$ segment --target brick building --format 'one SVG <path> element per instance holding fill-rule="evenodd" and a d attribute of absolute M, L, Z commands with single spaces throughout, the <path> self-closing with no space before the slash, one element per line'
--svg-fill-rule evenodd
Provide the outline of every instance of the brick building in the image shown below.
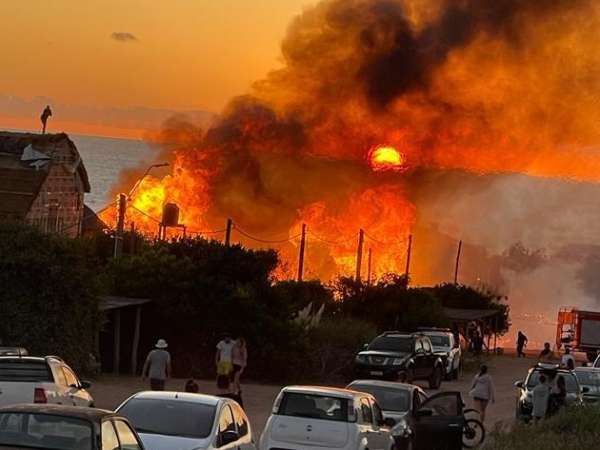
<path fill-rule="evenodd" d="M 91 191 L 87 172 L 76 147 L 66 134 L 41 134 L 6 132 L 0 132 L 0 220 L 25 221 L 47 232 L 57 232 L 73 237 L 80 235 L 84 210 L 84 194 Z"/>

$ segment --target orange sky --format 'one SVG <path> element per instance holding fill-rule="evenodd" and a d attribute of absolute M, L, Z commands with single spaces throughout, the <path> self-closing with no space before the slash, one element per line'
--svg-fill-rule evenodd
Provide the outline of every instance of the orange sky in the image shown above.
<path fill-rule="evenodd" d="M 0 75 L 0 128 L 38 128 L 39 106 L 50 100 L 55 112 L 52 123 L 55 128 L 82 133 L 136 136 L 145 128 L 156 125 L 156 115 L 150 120 L 151 111 L 138 111 L 142 108 L 166 110 L 204 110 L 218 112 L 231 96 L 245 93 L 253 81 L 260 78 L 278 64 L 280 42 L 291 19 L 313 0 L 3 0 L 0 4 L 0 49 L 2 56 Z M 136 40 L 120 41 L 111 37 L 114 32 L 132 34 Z M 126 110 L 127 122 L 122 119 L 122 110 Z"/>

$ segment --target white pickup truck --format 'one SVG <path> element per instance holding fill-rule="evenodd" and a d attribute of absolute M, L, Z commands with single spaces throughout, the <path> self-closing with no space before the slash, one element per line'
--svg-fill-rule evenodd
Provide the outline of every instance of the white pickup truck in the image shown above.
<path fill-rule="evenodd" d="M 54 356 L 41 357 L 19 356 L 0 356 L 0 407 L 17 404 L 28 403 L 47 403 L 77 406 L 94 406 L 93 397 L 85 390 L 90 387 L 90 383 L 80 381 L 73 371 L 61 358 Z"/>

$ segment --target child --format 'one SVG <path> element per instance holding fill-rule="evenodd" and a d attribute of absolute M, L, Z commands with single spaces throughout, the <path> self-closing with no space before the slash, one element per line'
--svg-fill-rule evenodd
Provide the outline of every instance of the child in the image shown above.
<path fill-rule="evenodd" d="M 197 378 L 194 373 L 192 373 L 190 379 L 186 382 L 185 387 L 185 392 L 192 393 L 198 393 L 199 391 L 199 385 L 196 383 L 195 378 Z"/>

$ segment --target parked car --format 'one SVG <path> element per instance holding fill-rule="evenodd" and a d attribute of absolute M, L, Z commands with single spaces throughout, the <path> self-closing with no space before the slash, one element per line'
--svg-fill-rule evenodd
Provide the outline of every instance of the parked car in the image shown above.
<path fill-rule="evenodd" d="M 458 379 L 459 374 L 462 367 L 462 352 L 459 343 L 450 329 L 426 328 L 420 328 L 419 332 L 428 337 L 432 344 L 434 353 L 442 359 L 446 380 Z"/>
<path fill-rule="evenodd" d="M 184 450 L 217 449 L 256 450 L 249 420 L 239 404 L 231 399 L 192 393 L 144 391 L 131 396 L 117 408 L 116 412 L 129 419 L 139 434 L 142 441 L 148 450 Z"/>
<path fill-rule="evenodd" d="M 576 367 L 573 372 L 577 378 L 582 389 L 584 403 L 595 403 L 600 401 L 600 368 L 594 367 Z"/>
<path fill-rule="evenodd" d="M 449 450 L 460 450 L 462 446 L 462 432 L 464 423 L 462 398 L 459 392 L 444 392 L 430 397 L 418 386 L 414 385 L 376 380 L 356 380 L 348 385 L 347 389 L 369 393 L 373 395 L 382 409 L 384 419 L 392 419 L 396 422 L 392 430 L 392 434 L 395 440 L 397 450 L 427 450 L 436 446 L 432 443 L 444 442 L 448 444 L 445 448 Z M 429 411 L 435 412 L 432 416 L 428 415 Z"/>
<path fill-rule="evenodd" d="M 567 395 L 566 400 L 567 404 L 582 404 L 583 400 L 583 394 L 586 389 L 582 389 L 575 374 L 571 370 L 560 368 L 560 365 L 539 363 L 530 369 L 524 381 L 516 381 L 514 386 L 518 389 L 516 405 L 516 418 L 525 421 L 530 421 L 533 406 L 532 403 L 532 394 L 533 388 L 539 384 L 539 378 L 541 374 L 544 374 L 548 382 L 551 386 L 555 385 L 558 376 L 563 376 L 565 380 Z"/>
<path fill-rule="evenodd" d="M 91 385 L 88 381 L 81 381 L 74 372 L 61 358 L 54 356 L 42 357 L 20 356 L 0 356 L 0 406 L 24 403 L 46 403 L 76 406 L 93 406 L 94 402 L 92 397 L 87 391 Z"/>
<path fill-rule="evenodd" d="M 439 388 L 445 371 L 442 359 L 434 353 L 430 338 L 420 333 L 405 333 L 394 331 L 389 331 L 377 337 L 360 352 L 356 355 L 354 367 L 357 378 L 376 378 L 410 383 L 414 380 L 428 380 L 430 388 L 435 389 Z"/>
<path fill-rule="evenodd" d="M 273 450 L 277 449 L 296 450 L 332 448 L 347 450 L 393 450 L 395 443 L 390 429 L 394 424 L 394 420 L 385 421 L 380 408 L 372 395 L 344 389 L 308 386 L 293 386 L 284 388 L 278 396 L 261 438 L 260 450 Z"/>
<path fill-rule="evenodd" d="M 0 408 L 0 449 L 14 450 L 19 449 L 70 450 L 104 450 L 108 449 L 139 450 L 145 449 L 134 429 L 126 419 L 113 412 L 98 409 L 69 406 L 53 405 L 16 405 L 16 406 Z"/>

